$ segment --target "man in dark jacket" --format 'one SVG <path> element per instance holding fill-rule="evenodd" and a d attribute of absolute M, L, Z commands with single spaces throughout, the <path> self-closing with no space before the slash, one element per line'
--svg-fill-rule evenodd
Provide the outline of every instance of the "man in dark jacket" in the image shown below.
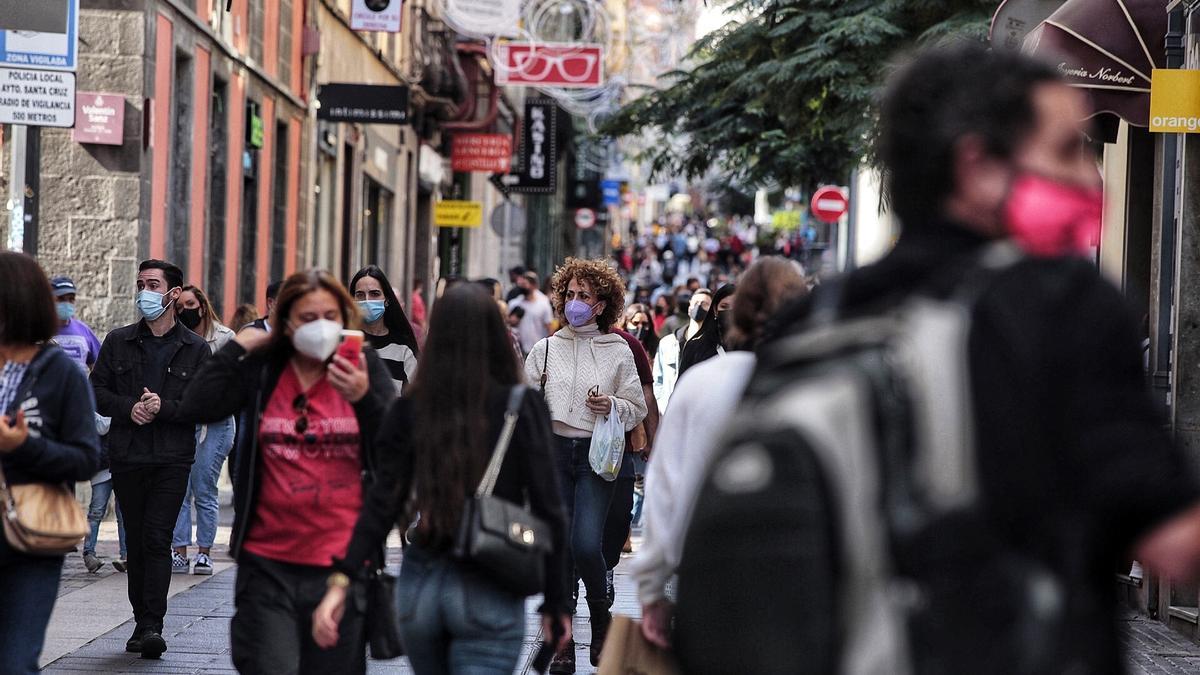
<path fill-rule="evenodd" d="M 105 339 L 91 377 L 100 414 L 113 418 L 108 438 L 114 487 L 125 521 L 128 551 L 129 598 L 137 624 L 126 651 L 140 652 L 144 658 L 158 658 L 166 648 L 162 629 L 171 572 L 170 549 L 173 528 L 186 492 L 190 469 L 195 453 L 195 428 L 193 424 L 168 422 L 182 397 L 185 387 L 210 351 L 205 341 L 178 323 L 173 305 L 181 293 L 183 278 L 179 268 L 168 262 L 147 259 L 139 267 L 136 302 L 141 319 L 137 323 L 114 330 Z"/>
<path fill-rule="evenodd" d="M 1054 641 L 1053 672 L 1120 673 L 1112 562 L 1130 549 L 1162 574 L 1192 576 L 1200 565 L 1200 491 L 1193 469 L 1171 442 L 1142 378 L 1138 327 L 1119 292 L 1101 278 L 1087 257 L 1089 236 L 1098 232 L 1100 175 L 1083 131 L 1088 108 L 1084 94 L 1063 84 L 1054 67 L 974 45 L 928 52 L 894 76 L 882 103 L 878 144 L 892 206 L 904 226 L 895 250 L 877 264 L 852 273 L 841 286 L 840 314 L 853 317 L 886 311 L 917 291 L 949 295 L 965 282 L 954 270 L 971 263 L 990 242 L 1009 238 L 1031 255 L 993 277 L 973 310 L 969 355 L 982 499 L 986 525 L 1009 549 L 1043 564 L 1060 584 L 1054 603 L 1062 608 L 1064 628 Z M 1019 671 L 1020 653 L 985 662 L 968 646 L 988 643 L 988 636 L 970 633 L 974 624 L 996 626 L 1004 595 L 972 585 L 958 594 L 975 604 L 967 625 L 954 625 L 962 648 L 949 647 L 954 663 L 942 663 L 944 672 L 1007 673 Z M 780 321 L 801 327 L 808 312 L 806 302 Z M 929 645 L 915 639 L 911 651 L 920 656 Z M 811 302 L 818 307 L 829 288 L 821 287 Z"/>

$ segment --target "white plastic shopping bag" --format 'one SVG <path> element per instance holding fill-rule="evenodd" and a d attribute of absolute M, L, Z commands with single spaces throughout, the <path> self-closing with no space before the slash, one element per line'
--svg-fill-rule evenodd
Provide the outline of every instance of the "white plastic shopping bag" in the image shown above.
<path fill-rule="evenodd" d="M 595 423 L 589 451 L 589 462 L 593 471 L 606 481 L 614 481 L 619 473 L 624 454 L 625 436 L 624 427 L 620 420 L 615 398 L 610 398 L 613 406 L 608 417 L 598 417 Z"/>

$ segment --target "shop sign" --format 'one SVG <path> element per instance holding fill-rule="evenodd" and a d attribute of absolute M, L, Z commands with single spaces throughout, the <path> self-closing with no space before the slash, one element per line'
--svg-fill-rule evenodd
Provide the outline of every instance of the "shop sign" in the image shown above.
<path fill-rule="evenodd" d="M 1149 131 L 1159 133 L 1200 133 L 1200 70 L 1155 69 L 1152 74 Z"/>
<path fill-rule="evenodd" d="M 339 122 L 389 124 L 408 124 L 409 88 L 405 86 L 330 83 L 319 86 L 317 119 Z"/>
<path fill-rule="evenodd" d="M 474 201 L 446 200 L 435 203 L 434 221 L 437 227 L 480 227 L 482 223 L 483 206 L 482 202 Z"/>
<path fill-rule="evenodd" d="M 563 88 L 595 88 L 603 85 L 603 49 L 601 45 L 572 43 L 523 43 L 514 42 L 501 46 L 499 52 L 501 61 L 496 69 L 496 83 L 502 85 L 552 87 Z"/>
<path fill-rule="evenodd" d="M 118 94 L 86 93 L 80 91 L 76 97 L 76 122 L 73 132 L 73 141 L 80 143 L 114 145 L 123 145 L 124 97 Z"/>
<path fill-rule="evenodd" d="M 263 118 L 256 113 L 252 113 L 250 117 L 249 132 L 249 143 L 251 147 L 261 149 L 264 144 L 264 140 L 265 130 Z"/>
<path fill-rule="evenodd" d="M 460 172 L 506 173 L 511 169 L 512 139 L 508 134 L 491 134 L 471 133 L 452 136 L 451 162 L 453 171 Z"/>
<path fill-rule="evenodd" d="M 403 12 L 402 0 L 352 0 L 351 29 L 357 31 L 390 32 L 400 32 Z"/>
<path fill-rule="evenodd" d="M 76 101 L 75 74 L 70 72 L 0 68 L 0 124 L 12 124 L 69 128 L 75 125 L 75 105 Z"/>

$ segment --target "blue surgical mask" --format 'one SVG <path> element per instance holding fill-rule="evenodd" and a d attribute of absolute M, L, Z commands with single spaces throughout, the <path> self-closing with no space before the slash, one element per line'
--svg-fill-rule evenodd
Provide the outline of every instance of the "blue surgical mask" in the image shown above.
<path fill-rule="evenodd" d="M 165 294 L 143 289 L 136 294 L 136 304 L 139 311 L 147 321 L 153 321 L 160 318 L 174 300 L 164 306 L 162 302 Z"/>
<path fill-rule="evenodd" d="M 369 324 L 377 321 L 384 315 L 386 308 L 386 300 L 367 300 L 365 301 L 358 301 L 357 303 L 364 316 L 365 322 Z"/>
<path fill-rule="evenodd" d="M 73 303 L 65 302 L 58 302 L 56 305 L 56 310 L 58 318 L 63 321 L 69 321 L 75 314 L 75 306 Z"/>

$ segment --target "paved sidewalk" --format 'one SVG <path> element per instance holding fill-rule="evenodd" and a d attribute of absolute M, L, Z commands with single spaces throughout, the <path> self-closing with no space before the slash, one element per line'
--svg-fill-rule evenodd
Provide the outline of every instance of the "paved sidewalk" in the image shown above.
<path fill-rule="evenodd" d="M 1200 673 L 1200 646 L 1188 640 L 1162 623 L 1130 612 L 1119 618 L 1123 642 L 1127 651 L 1128 675 L 1189 675 Z"/>
<path fill-rule="evenodd" d="M 227 568 L 212 577 L 200 578 L 200 583 L 179 593 L 169 601 L 164 631 L 169 650 L 159 661 L 148 661 L 124 652 L 124 644 L 134 629 L 132 619 L 96 633 L 98 636 L 50 663 L 43 673 L 161 673 L 231 675 L 235 672 L 230 656 L 229 627 L 234 612 L 233 593 L 236 569 Z M 540 616 L 536 612 L 538 601 L 535 597 L 528 605 L 526 638 L 518 672 L 526 674 L 540 641 Z M 618 566 L 615 613 L 638 616 L 640 611 L 636 600 L 634 583 L 625 575 L 628 565 Z M 578 674 L 595 673 L 588 660 L 590 635 L 586 615 L 586 603 L 580 602 L 580 615 L 575 622 Z M 406 658 L 389 661 L 369 661 L 368 672 L 374 675 L 396 675 L 413 673 Z M 77 621 L 83 631 L 99 618 L 95 613 L 78 607 Z M 389 559 L 394 564 L 399 560 L 399 548 L 390 548 Z M 98 591 L 104 587 L 97 582 L 84 592 Z M 119 617 L 127 617 L 127 604 Z M 119 576 L 111 581 L 121 583 L 124 578 Z M 199 579 L 180 575 L 175 579 Z"/>

